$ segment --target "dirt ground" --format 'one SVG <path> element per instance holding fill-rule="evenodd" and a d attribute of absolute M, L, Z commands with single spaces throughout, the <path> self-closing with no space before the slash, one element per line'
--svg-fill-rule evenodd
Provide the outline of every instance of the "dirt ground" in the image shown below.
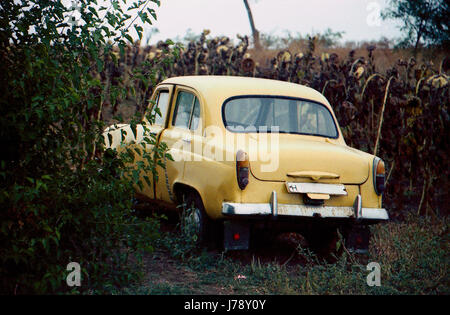
<path fill-rule="evenodd" d="M 164 249 L 159 248 L 154 252 L 147 255 L 144 260 L 145 268 L 145 276 L 143 281 L 144 285 L 150 288 L 177 288 L 182 291 L 157 292 L 157 293 L 204 294 L 220 295 L 235 294 L 233 286 L 225 285 L 229 281 L 234 279 L 221 279 L 216 281 L 212 280 L 205 281 L 205 278 L 214 279 L 220 271 L 216 269 L 200 268 L 201 271 L 195 270 L 185 263 L 171 257 L 169 251 Z M 257 244 L 252 249 L 244 251 L 231 251 L 223 253 L 219 250 L 210 250 L 205 253 L 213 259 L 223 255 L 229 259 L 237 266 L 241 266 L 242 268 L 256 262 L 263 264 L 274 264 L 294 268 L 299 264 L 304 264 L 304 260 L 299 254 L 297 248 L 299 244 L 305 247 L 305 241 L 300 234 L 293 233 L 287 233 L 279 236 L 269 243 L 263 244 Z M 173 222 L 162 225 L 162 230 L 167 233 L 174 233 L 175 226 Z"/>
<path fill-rule="evenodd" d="M 199 278 L 198 273 L 190 269 L 190 268 L 171 258 L 167 252 L 162 251 L 158 251 L 145 260 L 145 265 L 146 275 L 145 280 L 149 285 L 158 287 L 162 286 L 177 287 L 183 288 L 189 290 L 191 294 L 206 294 L 216 295 L 233 294 L 233 291 L 229 288 L 218 285 L 201 283 L 203 282 Z"/>

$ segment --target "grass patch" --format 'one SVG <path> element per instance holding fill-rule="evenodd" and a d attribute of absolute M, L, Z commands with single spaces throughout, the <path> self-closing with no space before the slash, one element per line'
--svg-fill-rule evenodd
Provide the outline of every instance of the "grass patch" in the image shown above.
<path fill-rule="evenodd" d="M 371 226 L 372 234 L 370 251 L 365 263 L 346 252 L 333 264 L 321 261 L 307 248 L 298 247 L 293 249 L 295 258 L 283 263 L 277 261 L 276 253 L 271 261 L 255 252 L 214 252 L 194 246 L 189 237 L 175 232 L 166 232 L 158 245 L 160 256 L 157 260 L 147 259 L 147 272 L 153 276 L 142 283 L 123 293 L 152 294 L 272 294 L 278 295 L 301 294 L 357 294 L 361 295 L 372 294 L 450 294 L 447 268 L 449 260 L 448 249 L 448 222 L 447 218 L 435 219 L 408 216 L 404 222 L 392 222 Z M 367 262 L 379 262 L 381 269 L 381 286 L 368 286 L 366 280 L 370 271 L 366 267 Z M 156 263 L 165 266 L 160 270 L 154 268 Z"/>

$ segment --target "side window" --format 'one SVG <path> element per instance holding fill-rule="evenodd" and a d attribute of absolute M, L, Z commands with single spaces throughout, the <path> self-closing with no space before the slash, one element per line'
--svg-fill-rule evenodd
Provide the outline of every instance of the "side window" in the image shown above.
<path fill-rule="evenodd" d="M 158 95 L 156 102 L 155 107 L 159 108 L 160 113 L 161 111 L 161 116 L 153 111 L 153 114 L 155 114 L 155 124 L 164 126 L 166 120 L 168 104 L 169 102 L 169 92 L 167 91 L 160 91 Z"/>
<path fill-rule="evenodd" d="M 172 124 L 174 126 L 182 128 L 195 130 L 198 127 L 200 115 L 200 105 L 198 99 L 192 93 L 181 91 L 178 94 Z"/>
<path fill-rule="evenodd" d="M 193 109 L 191 122 L 190 127 L 191 130 L 195 130 L 198 128 L 200 116 L 200 104 L 198 98 L 195 97 L 194 107 Z"/>
<path fill-rule="evenodd" d="M 194 98 L 193 94 L 186 92 L 182 91 L 178 93 L 176 104 L 175 111 L 172 124 L 177 127 L 184 128 L 188 129 L 189 125 L 190 115 L 192 108 Z"/>

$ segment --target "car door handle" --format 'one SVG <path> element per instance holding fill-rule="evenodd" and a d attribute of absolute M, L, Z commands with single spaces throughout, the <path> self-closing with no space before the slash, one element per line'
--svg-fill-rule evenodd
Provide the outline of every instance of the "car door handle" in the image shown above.
<path fill-rule="evenodd" d="M 187 143 L 191 143 L 191 139 L 189 138 L 184 138 L 181 140 Z"/>

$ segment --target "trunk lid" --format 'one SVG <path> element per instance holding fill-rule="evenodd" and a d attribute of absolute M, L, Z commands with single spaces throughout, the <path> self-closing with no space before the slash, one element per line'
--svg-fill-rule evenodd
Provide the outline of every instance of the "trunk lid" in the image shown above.
<path fill-rule="evenodd" d="M 253 143 L 254 148 L 250 147 L 250 152 L 258 152 L 257 155 L 250 153 L 250 166 L 253 176 L 260 180 L 273 181 L 338 183 L 347 184 L 362 184 L 368 179 L 370 166 L 363 153 L 343 145 L 331 143 L 324 138 L 313 137 L 291 134 L 278 134 L 278 144 L 271 143 L 266 151 L 261 150 L 261 143 Z"/>

